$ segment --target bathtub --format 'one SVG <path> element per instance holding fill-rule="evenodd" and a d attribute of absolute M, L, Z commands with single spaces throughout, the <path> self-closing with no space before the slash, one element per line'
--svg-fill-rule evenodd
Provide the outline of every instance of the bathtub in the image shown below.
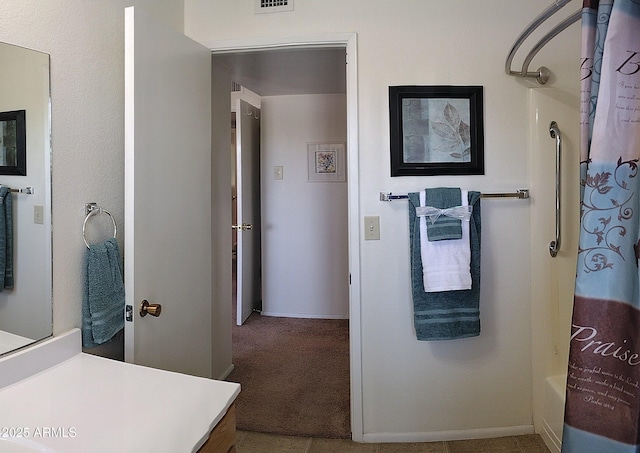
<path fill-rule="evenodd" d="M 555 453 L 560 453 L 562 440 L 562 434 L 564 418 L 564 411 L 566 384 L 566 375 L 557 375 L 546 378 L 545 385 L 543 419 L 543 431 L 542 436 L 550 450 Z"/>
<path fill-rule="evenodd" d="M 20 336 L 4 331 L 0 330 L 0 355 L 13 350 L 27 345 L 33 343 L 34 340 L 29 338 Z"/>

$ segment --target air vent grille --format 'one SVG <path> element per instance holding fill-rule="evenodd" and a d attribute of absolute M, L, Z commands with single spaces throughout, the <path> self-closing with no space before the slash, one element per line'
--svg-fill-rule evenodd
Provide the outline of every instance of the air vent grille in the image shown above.
<path fill-rule="evenodd" d="M 255 14 L 278 12 L 289 11 L 293 11 L 293 0 L 255 0 Z"/>

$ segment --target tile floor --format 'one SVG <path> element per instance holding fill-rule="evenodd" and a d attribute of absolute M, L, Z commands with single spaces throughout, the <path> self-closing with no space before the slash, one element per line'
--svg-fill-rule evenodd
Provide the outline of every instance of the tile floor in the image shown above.
<path fill-rule="evenodd" d="M 487 439 L 442 442 L 390 444 L 384 443 L 375 444 L 371 443 L 355 443 L 347 440 L 325 439 L 281 436 L 243 431 L 238 431 L 236 439 L 236 453 L 399 453 L 403 452 L 410 453 L 550 453 L 539 435 L 528 435 Z"/>

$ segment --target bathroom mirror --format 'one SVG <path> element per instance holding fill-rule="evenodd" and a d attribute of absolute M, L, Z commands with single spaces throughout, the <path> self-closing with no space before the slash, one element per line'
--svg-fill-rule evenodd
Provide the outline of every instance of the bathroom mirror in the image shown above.
<path fill-rule="evenodd" d="M 7 252 L 0 254 L 0 356 L 52 335 L 51 179 L 49 55 L 44 53 L 5 43 L 0 44 L 0 112 L 22 112 L 20 118 L 24 118 L 23 167 L 29 171 L 0 172 L 0 185 L 11 189 L 11 210 L 5 199 L 0 205 L 3 214 L 0 218 L 10 218 L 10 222 L 4 222 L 0 227 L 0 242 L 5 241 Z M 0 164 L 1 166 L 17 166 L 18 160 Z M 7 146 L 12 146 L 11 134 L 7 134 Z M 0 146 L 0 155 L 5 151 Z"/>

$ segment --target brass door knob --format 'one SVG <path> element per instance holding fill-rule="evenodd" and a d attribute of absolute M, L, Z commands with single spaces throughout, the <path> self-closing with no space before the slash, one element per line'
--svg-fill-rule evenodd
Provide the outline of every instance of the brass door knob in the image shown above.
<path fill-rule="evenodd" d="M 143 300 L 140 306 L 140 316 L 143 317 L 148 314 L 152 316 L 156 317 L 160 316 L 161 312 L 161 304 L 150 304 L 147 300 Z"/>

